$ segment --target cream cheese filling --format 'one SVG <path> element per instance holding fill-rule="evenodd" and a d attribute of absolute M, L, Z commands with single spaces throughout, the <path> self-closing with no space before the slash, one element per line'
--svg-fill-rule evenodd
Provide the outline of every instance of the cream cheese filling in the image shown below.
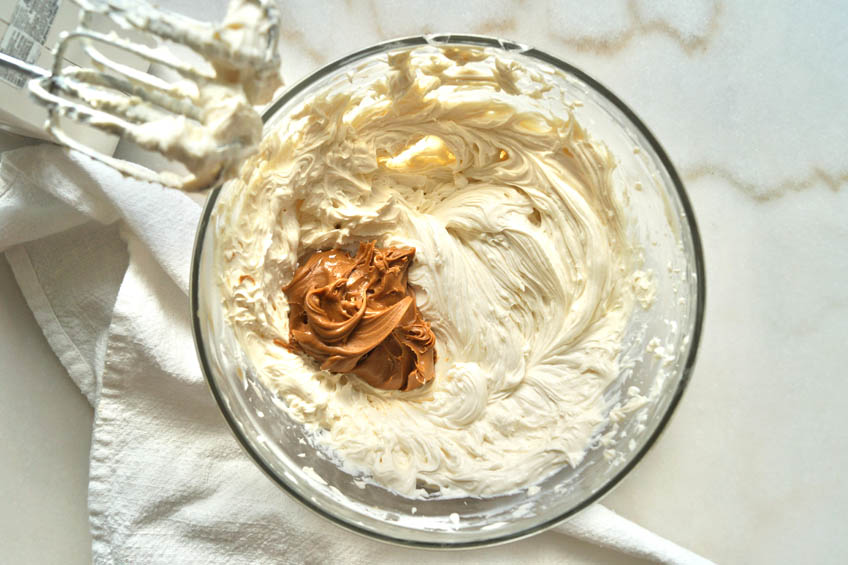
<path fill-rule="evenodd" d="M 225 315 L 262 382 L 278 394 L 288 412 L 312 431 L 316 442 L 377 482 L 408 496 L 423 496 L 422 486 L 438 487 L 444 495 L 494 495 L 532 484 L 566 465 L 577 466 L 604 426 L 610 405 L 603 395 L 620 376 L 617 360 L 623 333 L 636 300 L 633 289 L 634 255 L 626 234 L 627 219 L 614 187 L 615 157 L 569 113 L 549 111 L 543 101 L 551 86 L 543 75 L 485 49 L 424 47 L 390 54 L 382 66 L 366 66 L 347 84 L 333 83 L 293 110 L 263 140 L 259 153 L 243 166 L 239 177 L 225 186 L 215 212 L 216 262 Z M 374 238 L 380 246 L 415 247 L 415 260 L 408 274 L 420 309 L 436 336 L 437 359 L 434 382 L 412 392 L 374 390 L 356 378 L 322 371 L 308 356 L 293 354 L 278 344 L 288 339 L 288 307 L 281 287 L 291 279 L 299 257 L 334 247 L 350 247 Z"/>

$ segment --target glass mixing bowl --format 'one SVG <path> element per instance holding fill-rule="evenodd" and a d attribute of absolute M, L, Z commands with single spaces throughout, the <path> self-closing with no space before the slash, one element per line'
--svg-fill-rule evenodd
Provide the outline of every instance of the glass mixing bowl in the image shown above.
<path fill-rule="evenodd" d="M 598 435 L 578 468 L 564 467 L 532 488 L 488 498 L 410 499 L 347 473 L 305 439 L 305 429 L 282 409 L 277 398 L 258 381 L 223 318 L 212 258 L 215 243 L 216 201 L 226 185 L 211 192 L 199 225 L 191 274 L 191 299 L 194 335 L 201 366 L 215 398 L 235 436 L 255 463 L 286 492 L 319 514 L 348 529 L 385 541 L 423 547 L 468 547 L 499 543 L 537 533 L 576 513 L 605 495 L 638 463 L 666 425 L 685 388 L 693 368 L 703 318 L 705 290 L 702 250 L 693 214 L 681 181 L 662 148 L 638 117 L 613 94 L 582 71 L 542 51 L 508 41 L 479 36 L 433 35 L 391 41 L 367 48 L 328 65 L 288 89 L 265 113 L 266 128 L 273 128 L 278 119 L 314 93 L 348 77 L 352 68 L 381 63 L 389 52 L 433 46 L 472 45 L 497 50 L 502 58 L 514 59 L 527 67 L 543 69 L 555 83 L 583 104 L 574 112 L 593 137 L 604 141 L 619 161 L 614 176 L 635 222 L 630 235 L 643 249 L 645 270 L 652 270 L 656 286 L 655 304 L 648 310 L 636 308 L 628 326 L 620 358 L 622 370 L 618 383 L 606 392 L 609 398 L 625 400 L 634 386 L 651 399 L 633 412 L 620 411 Z"/>

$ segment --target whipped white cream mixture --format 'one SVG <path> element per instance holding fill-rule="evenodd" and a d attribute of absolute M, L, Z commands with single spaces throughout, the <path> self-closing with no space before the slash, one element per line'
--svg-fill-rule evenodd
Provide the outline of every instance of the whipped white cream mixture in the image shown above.
<path fill-rule="evenodd" d="M 624 330 L 634 306 L 635 255 L 626 234 L 627 221 L 612 181 L 615 157 L 568 112 L 552 113 L 542 101 L 551 88 L 547 77 L 486 49 L 427 47 L 393 53 L 382 66 L 365 68 L 346 84 L 333 83 L 287 114 L 265 138 L 258 153 L 224 189 L 216 209 L 217 263 L 226 317 L 262 382 L 277 393 L 291 415 L 313 432 L 316 443 L 377 482 L 408 496 L 423 496 L 422 485 L 439 487 L 443 494 L 493 495 L 530 485 L 566 465 L 577 466 L 603 427 L 610 404 L 603 395 L 620 374 L 617 359 Z M 356 377 L 323 371 L 307 354 L 289 352 L 288 305 L 283 290 L 302 259 L 317 251 L 340 247 L 354 251 L 359 242 L 374 240 L 378 246 L 415 247 L 409 278 L 420 311 L 436 336 L 435 379 L 419 389 L 404 392 L 374 389 Z"/>

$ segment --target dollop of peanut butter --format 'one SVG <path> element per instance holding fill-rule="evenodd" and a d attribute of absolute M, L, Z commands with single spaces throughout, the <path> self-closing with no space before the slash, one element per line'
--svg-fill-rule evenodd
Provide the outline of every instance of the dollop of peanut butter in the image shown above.
<path fill-rule="evenodd" d="M 337 249 L 312 254 L 296 271 L 291 281 L 283 289 L 289 302 L 290 346 L 303 351 L 322 363 L 322 369 L 340 373 L 352 373 L 374 387 L 389 390 L 414 390 L 434 378 L 435 336 L 416 305 L 414 291 L 408 286 L 408 271 L 415 254 L 415 248 L 376 248 L 373 241 L 360 244 L 357 254 L 353 257 L 343 250 Z"/>

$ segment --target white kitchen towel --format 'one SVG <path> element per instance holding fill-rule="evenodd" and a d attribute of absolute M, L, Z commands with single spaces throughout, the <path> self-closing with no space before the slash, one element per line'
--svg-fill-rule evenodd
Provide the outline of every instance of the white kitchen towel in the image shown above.
<path fill-rule="evenodd" d="M 127 178 L 85 157 L 47 144 L 4 153 L 0 170 L 0 251 L 4 251 L 25 297 L 52 348 L 96 410 L 90 462 L 89 506 L 94 560 L 97 564 L 263 563 L 370 563 L 419 562 L 562 563 L 581 550 L 568 536 L 653 561 L 667 563 L 706 563 L 702 558 L 638 526 L 597 504 L 554 529 L 567 536 L 545 533 L 526 544 L 448 554 L 400 548 L 361 538 L 334 526 L 301 507 L 267 479 L 239 449 L 205 386 L 196 358 L 190 328 L 187 294 L 191 250 L 200 210 L 199 200 L 177 191 Z"/>

